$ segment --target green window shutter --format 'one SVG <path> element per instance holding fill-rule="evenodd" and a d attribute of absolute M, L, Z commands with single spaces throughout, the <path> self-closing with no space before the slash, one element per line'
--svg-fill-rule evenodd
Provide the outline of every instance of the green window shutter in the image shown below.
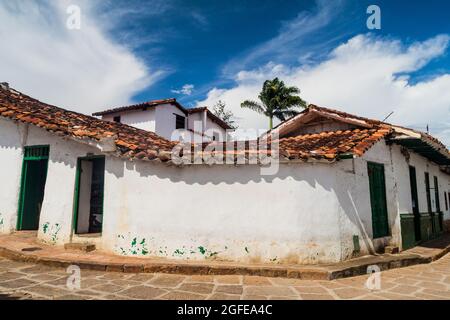
<path fill-rule="evenodd" d="M 438 180 L 437 176 L 434 176 L 434 184 L 435 194 L 436 208 L 436 212 L 440 213 L 439 212 L 441 211 L 440 204 L 439 191 Z"/>
<path fill-rule="evenodd" d="M 430 188 L 430 184 L 429 173 L 427 172 L 425 172 L 425 183 L 426 193 L 427 205 L 428 213 L 432 213 L 431 196 Z"/>
<path fill-rule="evenodd" d="M 31 146 L 25 147 L 24 156 L 24 160 L 47 160 L 49 157 L 49 147 L 50 146 L 47 145 L 43 146 Z"/>
<path fill-rule="evenodd" d="M 386 192 L 385 182 L 384 165 L 376 163 L 368 162 L 369 188 L 370 186 L 370 197 L 372 213 L 372 218 L 373 238 L 378 238 L 390 235 L 389 234 L 389 228 L 387 211 Z"/>

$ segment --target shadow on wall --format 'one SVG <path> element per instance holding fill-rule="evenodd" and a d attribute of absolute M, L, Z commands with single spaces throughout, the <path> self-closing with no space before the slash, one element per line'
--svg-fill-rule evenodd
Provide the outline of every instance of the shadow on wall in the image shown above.
<path fill-rule="evenodd" d="M 255 183 L 262 182 L 271 184 L 275 179 L 284 180 L 293 180 L 306 183 L 313 189 L 321 189 L 334 194 L 338 204 L 336 210 L 341 235 L 340 240 L 342 250 L 341 254 L 343 259 L 351 257 L 356 249 L 352 236 L 357 235 L 362 242 L 361 253 L 375 253 L 371 237 L 371 224 L 370 200 L 365 190 L 368 186 L 368 179 L 364 176 L 352 173 L 350 169 L 352 165 L 350 159 L 335 163 L 308 163 L 280 164 L 280 168 L 277 174 L 272 176 L 261 175 L 259 165 L 242 165 L 238 166 L 228 165 L 196 165 L 180 168 L 164 164 L 141 161 L 123 161 L 116 158 L 108 168 L 118 178 L 124 177 L 126 171 L 136 171 L 140 177 L 149 178 L 149 184 L 152 179 L 158 180 L 166 179 L 174 183 L 182 182 L 188 185 L 205 185 L 210 184 L 214 185 L 225 184 L 229 185 Z M 302 192 L 299 186 L 297 196 L 302 197 Z M 291 188 L 285 192 L 297 192 Z M 317 202 L 318 207 L 322 205 Z M 253 190 L 249 188 L 249 193 Z"/>
<path fill-rule="evenodd" d="M 77 157 L 68 155 L 68 153 L 61 150 L 69 150 L 71 149 L 66 147 L 59 150 L 58 144 L 79 144 L 79 143 L 68 138 L 64 137 L 58 137 L 40 128 L 21 123 L 16 123 L 9 120 L 3 120 L 0 125 L 15 127 L 16 131 L 14 134 L 9 137 L 2 136 L 0 139 L 0 149 L 8 149 L 21 150 L 24 146 L 43 145 L 51 145 L 49 161 L 56 163 L 61 163 L 73 169 L 77 163 Z M 37 130 L 43 133 L 41 137 L 30 134 L 30 130 Z M 95 152 L 96 149 L 85 144 L 86 148 L 93 150 L 90 152 Z M 23 156 L 23 149 L 22 154 Z"/>

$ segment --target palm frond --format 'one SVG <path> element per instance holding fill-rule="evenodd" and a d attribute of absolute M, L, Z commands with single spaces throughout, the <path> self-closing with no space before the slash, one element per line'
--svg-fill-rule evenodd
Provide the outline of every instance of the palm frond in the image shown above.
<path fill-rule="evenodd" d="M 294 116 L 298 114 L 299 114 L 299 112 L 294 110 L 286 110 L 282 111 L 280 110 L 276 110 L 278 111 L 274 112 L 274 116 L 280 120 L 281 121 L 285 121 L 285 120 Z"/>
<path fill-rule="evenodd" d="M 241 103 L 241 108 L 247 108 L 259 113 L 264 114 L 266 111 L 263 106 L 262 106 L 258 103 L 254 101 L 249 100 L 245 100 L 245 101 Z"/>

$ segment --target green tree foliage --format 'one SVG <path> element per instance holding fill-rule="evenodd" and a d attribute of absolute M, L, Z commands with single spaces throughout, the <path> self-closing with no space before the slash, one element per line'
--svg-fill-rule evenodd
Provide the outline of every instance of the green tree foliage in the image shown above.
<path fill-rule="evenodd" d="M 273 127 L 273 118 L 275 117 L 282 121 L 299 113 L 299 108 L 306 108 L 306 102 L 299 97 L 300 91 L 297 87 L 289 87 L 285 85 L 283 81 L 279 80 L 277 77 L 272 80 L 267 80 L 264 82 L 262 90 L 259 95 L 260 102 L 249 100 L 247 100 L 241 103 L 241 107 L 253 110 L 268 117 L 269 119 L 269 126 L 271 130 Z"/>

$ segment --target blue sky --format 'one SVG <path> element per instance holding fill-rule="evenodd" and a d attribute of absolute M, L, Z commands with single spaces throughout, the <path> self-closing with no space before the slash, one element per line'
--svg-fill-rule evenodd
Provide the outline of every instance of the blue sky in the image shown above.
<path fill-rule="evenodd" d="M 279 1 L 174 1 L 135 1 L 115 1 L 101 6 L 99 10 L 117 10 L 117 12 L 127 12 L 110 31 L 111 36 L 124 45 L 131 45 L 135 54 L 150 65 L 157 64 L 165 70 L 165 76 L 158 81 L 135 96 L 135 100 L 145 100 L 170 96 L 175 96 L 188 105 L 195 105 L 196 100 L 202 100 L 213 86 L 218 85 L 225 87 L 232 87 L 234 73 L 242 70 L 255 68 L 271 61 L 295 66 L 300 65 L 299 55 L 312 54 L 311 59 L 321 60 L 338 44 L 347 40 L 356 35 L 368 32 L 366 25 L 366 10 L 369 5 L 375 3 L 380 6 L 382 14 L 382 29 L 373 32 L 377 35 L 402 39 L 405 44 L 416 41 L 422 41 L 441 33 L 450 32 L 450 24 L 448 14 L 450 10 L 450 2 L 440 0 L 424 1 L 344 1 L 334 4 L 330 10 L 331 19 L 323 27 L 296 41 L 295 37 L 286 43 L 286 47 L 261 53 L 249 61 L 244 58 L 261 44 L 277 36 L 279 32 L 297 19 L 299 15 L 313 13 L 318 10 L 316 1 L 295 0 L 283 1 L 281 6 Z M 412 80 L 450 71 L 450 54 L 434 61 L 419 71 L 412 73 Z M 184 84 L 193 84 L 194 88 L 190 95 L 174 94 L 173 90 L 181 89 Z M 106 11 L 103 18 L 109 19 Z"/>
<path fill-rule="evenodd" d="M 255 99 L 264 80 L 277 76 L 301 89 L 303 98 L 309 102 L 379 119 L 394 111 L 389 121 L 423 130 L 429 125 L 431 133 L 450 145 L 450 18 L 450 2 L 441 0 L 415 1 L 398 0 L 378 1 L 354 0 L 217 1 L 157 0 L 83 0 L 37 1 L 17 0 L 0 2 L 0 41 L 9 43 L 8 50 L 0 50 L 0 80 L 9 82 L 14 87 L 42 100 L 87 113 L 111 107 L 154 99 L 175 97 L 186 106 L 212 105 L 222 99 L 233 112 L 241 128 L 267 128 L 267 120 L 256 114 L 240 109 L 239 103 L 246 98 Z M 67 8 L 73 4 L 79 6 L 81 13 L 81 29 L 72 31 L 66 28 Z M 366 9 L 373 3 L 381 8 L 381 30 L 368 30 Z"/>

